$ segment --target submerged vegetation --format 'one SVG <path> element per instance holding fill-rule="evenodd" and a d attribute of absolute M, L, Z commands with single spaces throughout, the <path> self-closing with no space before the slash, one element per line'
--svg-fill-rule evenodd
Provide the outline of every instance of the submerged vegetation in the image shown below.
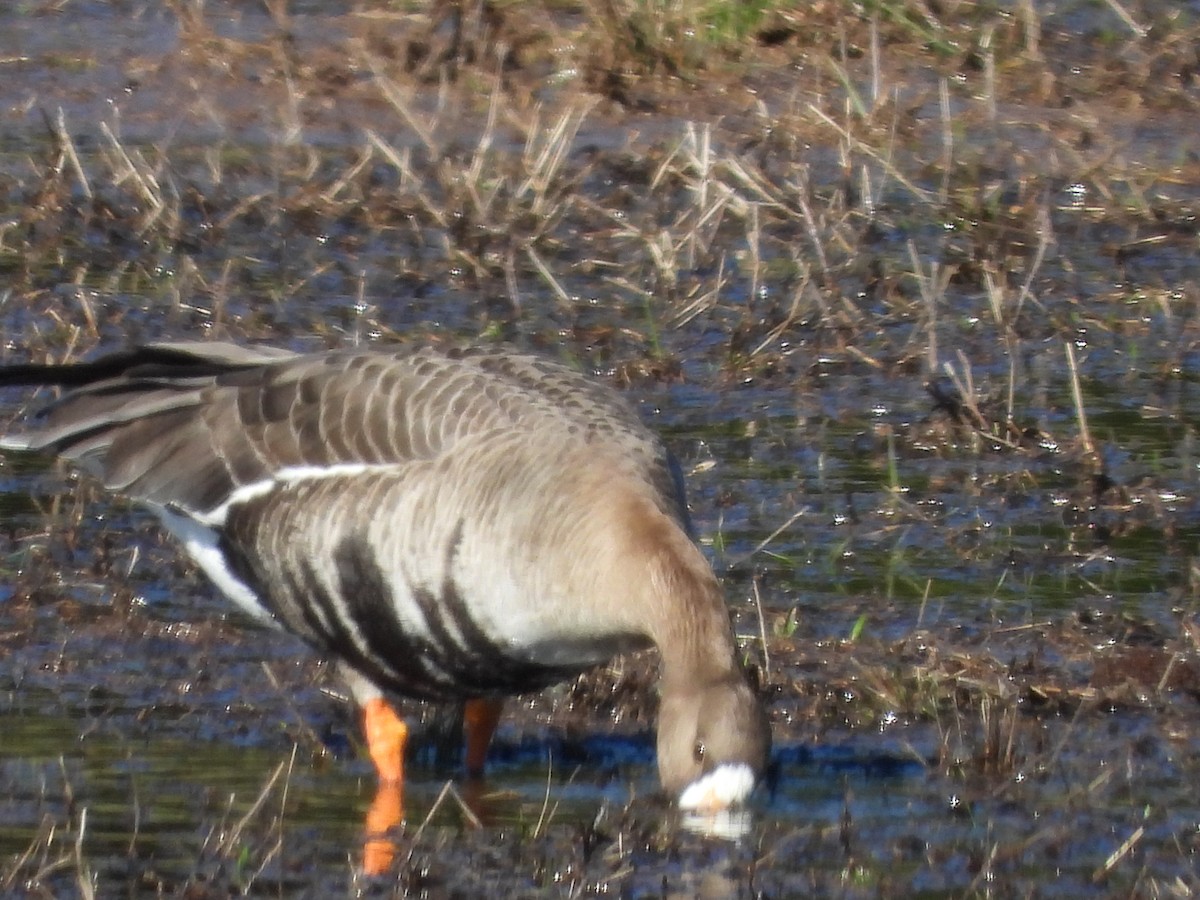
<path fill-rule="evenodd" d="M 0 11 L 0 91 L 8 124 L 0 138 L 0 321 L 8 360 L 61 360 L 130 341 L 198 336 L 316 348 L 360 341 L 506 340 L 562 357 L 625 388 L 684 460 L 699 531 L 725 583 L 744 648 L 771 700 L 779 762 L 748 837 L 733 843 L 693 834 L 647 797 L 648 659 L 627 660 L 521 705 L 499 737 L 494 821 L 482 828 L 437 759 L 414 793 L 392 880 L 364 885 L 352 873 L 366 767 L 353 759 L 354 728 L 321 664 L 285 638 L 245 630 L 144 520 L 87 484 L 14 458 L 4 459 L 0 701 L 0 893 L 51 896 L 388 893 L 670 896 L 1191 896 L 1198 891 L 1200 480 L 1194 423 L 1200 415 L 1200 164 L 1194 124 L 1200 100 L 1200 7 L 1145 0 L 748 3 L 690 0 L 403 3 L 254 2 L 29 0 Z M 411 705 L 433 745 L 438 712 Z M 202 758 L 187 776 L 161 759 Z M 189 835 L 182 853 L 154 834 Z"/>

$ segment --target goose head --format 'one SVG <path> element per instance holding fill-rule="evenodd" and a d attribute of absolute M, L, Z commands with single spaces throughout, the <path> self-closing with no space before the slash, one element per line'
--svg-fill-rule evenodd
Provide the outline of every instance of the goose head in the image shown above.
<path fill-rule="evenodd" d="M 769 723 L 762 703 L 740 672 L 731 672 L 716 680 L 698 684 L 664 683 L 660 705 L 657 746 L 660 777 L 663 788 L 677 799 L 681 809 L 703 812 L 716 812 L 745 802 L 765 769 L 771 742 Z"/>

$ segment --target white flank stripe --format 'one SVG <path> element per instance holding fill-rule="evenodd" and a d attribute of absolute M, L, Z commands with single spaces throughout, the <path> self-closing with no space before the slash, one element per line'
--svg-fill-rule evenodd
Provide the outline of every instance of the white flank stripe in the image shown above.
<path fill-rule="evenodd" d="M 14 435 L 6 435 L 0 438 L 0 449 L 19 451 L 27 451 L 31 448 L 32 436 L 20 434 Z"/>
<path fill-rule="evenodd" d="M 188 554 L 214 584 L 243 610 L 258 620 L 275 627 L 281 627 L 253 590 L 230 571 L 225 557 L 218 545 L 217 532 L 189 516 L 176 513 L 161 507 L 153 506 L 164 526 L 181 541 Z"/>
<path fill-rule="evenodd" d="M 298 466 L 286 467 L 272 473 L 271 477 L 239 486 L 218 506 L 207 512 L 194 511 L 190 514 L 195 521 L 209 527 L 218 528 L 224 525 L 231 508 L 267 494 L 279 487 L 302 481 L 357 475 L 394 470 L 397 466 L 389 464 L 340 463 L 328 466 Z"/>

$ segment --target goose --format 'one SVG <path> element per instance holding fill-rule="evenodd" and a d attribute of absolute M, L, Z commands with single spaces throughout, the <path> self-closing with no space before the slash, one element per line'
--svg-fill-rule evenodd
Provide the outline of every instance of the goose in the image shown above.
<path fill-rule="evenodd" d="M 0 449 L 59 455 L 96 477 L 109 489 L 149 507 L 214 585 L 253 618 L 295 634 L 330 659 L 362 713 L 366 743 L 381 785 L 401 785 L 407 730 L 390 697 L 464 700 L 465 769 L 479 775 L 505 697 L 562 682 L 621 653 L 653 647 L 659 652 L 658 770 L 662 787 L 685 810 L 716 811 L 744 804 L 763 772 L 772 740 L 764 706 L 742 667 L 720 584 L 693 539 L 680 467 L 617 391 L 547 358 L 506 347 L 370 347 L 311 353 L 216 342 L 150 343 L 75 364 L 0 365 L 0 386 L 59 386 L 60 395 L 29 418 L 26 429 L 0 437 Z M 396 820 L 398 795 L 390 792 L 376 821 Z"/>

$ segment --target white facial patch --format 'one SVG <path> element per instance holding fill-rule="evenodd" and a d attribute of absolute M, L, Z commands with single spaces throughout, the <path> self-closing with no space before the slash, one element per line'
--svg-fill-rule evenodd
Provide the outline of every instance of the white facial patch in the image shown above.
<path fill-rule="evenodd" d="M 689 785 L 683 792 L 678 801 L 680 808 L 687 811 L 706 812 L 715 812 L 744 802 L 752 791 L 756 781 L 755 774 L 749 765 L 742 763 L 731 764 L 727 763 L 718 766 Z"/>

